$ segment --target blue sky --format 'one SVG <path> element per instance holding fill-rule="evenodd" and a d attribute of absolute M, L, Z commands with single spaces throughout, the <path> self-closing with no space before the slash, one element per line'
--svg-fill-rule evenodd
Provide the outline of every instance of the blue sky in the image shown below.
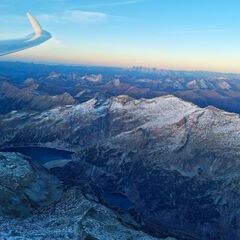
<path fill-rule="evenodd" d="M 53 39 L 39 47 L 2 58 L 2 60 L 16 60 L 55 63 L 126 66 L 141 66 L 176 69 L 197 70 L 210 70 L 234 72 L 240 72 L 240 1 L 235 0 L 115 0 L 6 0 L 0 0 L 0 12 L 1 16 L 0 23 L 0 38 L 20 37 L 28 34 L 31 28 L 26 17 L 26 12 L 29 11 L 38 18 L 44 28 L 52 33 Z"/>

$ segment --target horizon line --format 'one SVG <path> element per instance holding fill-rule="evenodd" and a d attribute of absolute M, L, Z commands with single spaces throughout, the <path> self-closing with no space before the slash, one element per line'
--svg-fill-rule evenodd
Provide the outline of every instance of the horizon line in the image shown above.
<path fill-rule="evenodd" d="M 236 75 L 240 75 L 240 70 L 239 72 L 229 71 L 214 70 L 186 69 L 178 69 L 170 68 L 164 67 L 166 68 L 156 67 L 143 66 L 139 65 L 140 66 L 134 65 L 130 66 L 112 65 L 93 64 L 79 63 L 75 63 L 77 64 L 71 63 L 60 63 L 56 62 L 38 61 L 30 60 L 26 61 L 22 60 L 13 60 L 9 59 L 7 60 L 0 60 L 0 63 L 14 63 L 31 64 L 40 65 L 55 66 L 59 66 L 78 67 L 94 67 L 111 68 L 130 69 L 134 69 L 140 68 L 137 70 L 142 70 L 163 71 L 182 72 L 196 73 L 197 72 L 208 73 L 212 73 L 225 74 L 229 75 L 231 74 Z"/>

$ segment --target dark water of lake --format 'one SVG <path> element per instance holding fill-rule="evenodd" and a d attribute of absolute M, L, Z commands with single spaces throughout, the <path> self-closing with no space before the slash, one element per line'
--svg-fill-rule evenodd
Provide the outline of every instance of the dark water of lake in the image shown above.
<path fill-rule="evenodd" d="M 102 192 L 102 194 L 101 194 L 104 201 L 109 205 L 113 207 L 115 207 L 126 210 L 132 209 L 134 206 L 134 204 L 124 195 L 120 193 L 114 193 Z"/>
<path fill-rule="evenodd" d="M 63 160 L 71 159 L 73 152 L 44 147 L 13 147 L 11 148 L 7 148 L 0 150 L 3 152 L 17 152 L 25 155 L 30 157 L 35 161 L 39 162 L 40 164 L 44 164 L 51 161 L 65 159 Z"/>

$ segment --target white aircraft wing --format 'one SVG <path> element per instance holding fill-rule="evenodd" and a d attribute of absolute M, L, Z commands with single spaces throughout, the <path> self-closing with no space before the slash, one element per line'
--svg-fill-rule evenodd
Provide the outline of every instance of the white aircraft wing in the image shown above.
<path fill-rule="evenodd" d="M 29 13 L 27 13 L 28 18 L 33 28 L 34 32 L 23 38 L 17 39 L 13 39 L 0 41 L 0 56 L 6 55 L 9 54 L 20 51 L 37 46 L 50 39 L 52 35 L 48 32 L 42 29 L 41 25 L 39 23 L 36 18 L 35 18 Z"/>

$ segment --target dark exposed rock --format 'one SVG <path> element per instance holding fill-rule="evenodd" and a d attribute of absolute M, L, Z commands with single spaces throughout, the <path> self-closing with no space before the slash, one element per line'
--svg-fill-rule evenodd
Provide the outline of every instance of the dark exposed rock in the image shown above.
<path fill-rule="evenodd" d="M 29 159 L 20 154 L 12 153 L 0 153 L 0 214 L 4 215 L 9 215 L 13 217 L 25 217 L 29 215 L 34 208 L 41 206 L 45 206 L 59 199 L 61 196 L 62 191 L 60 182 L 56 178 L 52 176 L 47 172 L 42 167 L 35 163 L 30 163 Z"/>

